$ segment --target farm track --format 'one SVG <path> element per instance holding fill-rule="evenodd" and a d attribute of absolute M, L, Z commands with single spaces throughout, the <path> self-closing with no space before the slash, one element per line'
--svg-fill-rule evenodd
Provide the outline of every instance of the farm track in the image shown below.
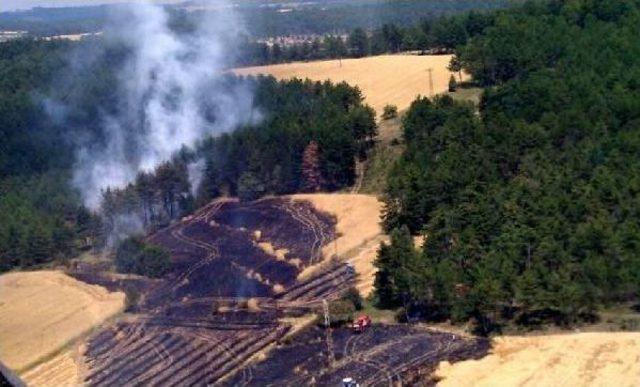
<path fill-rule="evenodd" d="M 313 214 L 309 207 L 304 207 L 295 204 L 291 205 L 286 205 L 281 207 L 303 226 L 308 228 L 313 232 L 314 238 L 311 249 L 312 264 L 322 259 L 322 247 L 329 241 L 329 237 L 325 231 L 322 223 L 315 214 Z"/>

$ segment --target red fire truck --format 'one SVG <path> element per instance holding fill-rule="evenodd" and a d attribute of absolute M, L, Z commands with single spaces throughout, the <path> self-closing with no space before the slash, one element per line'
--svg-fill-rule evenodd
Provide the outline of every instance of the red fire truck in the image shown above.
<path fill-rule="evenodd" d="M 370 326 L 372 321 L 370 317 L 366 314 L 362 314 L 357 317 L 357 318 L 353 320 L 352 327 L 354 333 L 362 333 Z"/>

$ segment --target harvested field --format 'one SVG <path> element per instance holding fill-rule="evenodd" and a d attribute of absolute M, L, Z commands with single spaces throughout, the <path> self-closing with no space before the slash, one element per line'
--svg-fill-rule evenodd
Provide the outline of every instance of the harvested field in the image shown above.
<path fill-rule="evenodd" d="M 5 274 L 0 277 L 0 293 L 2 297 L 0 304 L 0 358 L 5 365 L 21 374 L 30 370 L 33 366 L 51 356 L 72 341 L 124 309 L 124 293 L 110 293 L 101 287 L 85 284 L 57 271 L 38 271 Z"/>
<path fill-rule="evenodd" d="M 479 360 L 461 362 L 451 365 L 446 362 L 440 365 L 437 374 L 442 380 L 438 385 L 445 386 L 637 386 L 640 379 L 640 333 L 608 332 L 587 332 L 589 333 L 519 337 L 503 337 L 496 339 L 492 354 Z"/>
<path fill-rule="evenodd" d="M 382 204 L 374 195 L 350 194 L 300 194 L 291 196 L 295 200 L 302 200 L 310 202 L 318 210 L 332 215 L 337 219 L 336 230 L 338 237 L 333 243 L 327 245 L 322 249 L 325 260 L 334 255 L 344 258 L 353 265 L 358 276 L 357 287 L 363 296 L 368 296 L 373 290 L 373 283 L 375 275 L 375 268 L 373 264 L 380 242 L 387 240 L 380 223 L 381 219 Z M 301 278 L 303 278 L 315 269 L 312 267 L 301 273 Z"/>
<path fill-rule="evenodd" d="M 327 343 L 327 330 L 315 326 L 302 332 L 288 344 L 279 346 L 264 362 L 247 366 L 226 383 L 230 385 L 256 386 L 271 385 L 291 386 L 304 385 L 339 385 L 343 377 L 352 377 L 362 386 L 379 385 L 390 385 L 406 383 L 405 375 L 414 375 L 420 370 L 427 378 L 430 371 L 442 360 L 447 359 L 452 361 L 480 357 L 485 355 L 489 348 L 488 339 L 470 339 L 448 333 L 443 333 L 405 325 L 391 325 L 381 326 L 375 325 L 362 334 L 354 334 L 347 328 L 331 329 L 331 351 Z"/>
<path fill-rule="evenodd" d="M 67 386 L 78 385 L 81 381 L 79 375 L 79 367 L 75 359 L 73 350 L 65 350 L 51 359 L 31 369 L 27 372 L 21 375 L 22 380 L 29 386 L 46 387 Z"/>
<path fill-rule="evenodd" d="M 242 75 L 270 74 L 279 79 L 300 78 L 308 78 L 315 81 L 323 81 L 328 79 L 334 82 L 345 81 L 351 85 L 360 87 L 365 97 L 365 101 L 369 104 L 380 114 L 385 104 L 395 104 L 400 111 L 408 108 L 411 102 L 419 95 L 430 96 L 429 75 L 428 69 L 432 67 L 433 89 L 434 94 L 442 93 L 448 90 L 448 83 L 451 73 L 446 69 L 452 55 L 417 55 L 399 54 L 397 55 L 385 55 L 354 59 L 333 60 L 309 62 L 302 62 L 250 67 L 234 69 L 234 73 Z M 469 78 L 463 74 L 463 80 Z"/>

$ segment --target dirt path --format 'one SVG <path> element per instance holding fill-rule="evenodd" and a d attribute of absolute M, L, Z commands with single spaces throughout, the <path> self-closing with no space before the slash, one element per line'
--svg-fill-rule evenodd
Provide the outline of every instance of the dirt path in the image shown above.
<path fill-rule="evenodd" d="M 356 179 L 354 185 L 351 189 L 350 193 L 355 194 L 359 193 L 360 190 L 362 186 L 363 178 L 364 180 L 365 168 L 366 164 L 362 161 L 356 160 L 355 163 L 355 171 Z"/>

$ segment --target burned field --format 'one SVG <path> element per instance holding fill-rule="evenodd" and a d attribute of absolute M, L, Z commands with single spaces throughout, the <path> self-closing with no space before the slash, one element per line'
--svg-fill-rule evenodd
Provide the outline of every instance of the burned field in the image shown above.
<path fill-rule="evenodd" d="M 355 282 L 355 272 L 348 265 L 335 262 L 302 281 L 295 279 L 302 270 L 322 260 L 322 248 L 335 238 L 335 218 L 318 212 L 308 202 L 277 198 L 247 204 L 229 200 L 216 200 L 182 221 L 149 236 L 148 240 L 169 250 L 172 258 L 171 271 L 160 280 L 109 281 L 98 271 L 78 271 L 75 277 L 112 288 L 132 289 L 140 296 L 130 305 L 126 317 L 89 337 L 84 355 L 87 363 L 85 382 L 90 385 L 189 385 L 222 384 L 241 385 L 333 383 L 346 375 L 358 378 L 366 384 L 396 380 L 426 365 L 433 368 L 439 360 L 483 354 L 483 345 L 446 334 L 428 332 L 405 326 L 377 326 L 361 335 L 354 335 L 347 329 L 336 329 L 328 342 L 321 328 L 310 328 L 295 336 L 291 344 L 280 345 L 290 326 L 279 321 L 279 317 L 300 315 L 319 308 L 323 300 L 337 298 Z M 272 344 L 279 344 L 265 361 L 255 364 L 249 359 Z M 328 359 L 334 359 L 328 372 Z"/>
<path fill-rule="evenodd" d="M 424 328 L 405 325 L 375 325 L 361 334 L 353 334 L 351 330 L 344 328 L 336 329 L 331 332 L 331 338 L 327 341 L 327 331 L 316 327 L 310 328 L 301 333 L 288 343 L 274 350 L 266 361 L 246 367 L 226 383 L 228 386 L 239 385 L 263 386 L 268 385 L 286 386 L 309 385 L 339 385 L 342 379 L 346 377 L 352 378 L 362 385 L 380 385 L 410 384 L 427 381 L 430 373 L 441 360 L 452 361 L 483 357 L 489 349 L 489 341 L 485 339 L 470 339 L 447 333 L 428 330 Z"/>
<path fill-rule="evenodd" d="M 116 324 L 97 333 L 89 339 L 85 355 L 88 363 L 86 382 L 91 385 L 132 384 L 154 384 L 185 385 L 214 383 L 226 377 L 257 352 L 282 338 L 290 328 L 276 319 L 285 314 L 296 314 L 315 306 L 324 298 L 336 297 L 353 283 L 355 275 L 346 265 L 336 264 L 301 283 L 296 281 L 297 273 L 321 259 L 321 248 L 334 238 L 334 218 L 317 212 L 308 203 L 279 199 L 269 199 L 245 205 L 232 201 L 215 201 L 181 222 L 151 235 L 148 240 L 171 251 L 172 261 L 171 271 L 160 281 L 138 281 L 128 285 L 139 293 L 139 301 L 129 308 L 130 314 Z M 77 272 L 75 277 L 112 287 L 127 286 L 121 282 L 109 282 L 97 272 Z M 271 254 L 259 245 L 266 243 L 280 253 Z"/>

